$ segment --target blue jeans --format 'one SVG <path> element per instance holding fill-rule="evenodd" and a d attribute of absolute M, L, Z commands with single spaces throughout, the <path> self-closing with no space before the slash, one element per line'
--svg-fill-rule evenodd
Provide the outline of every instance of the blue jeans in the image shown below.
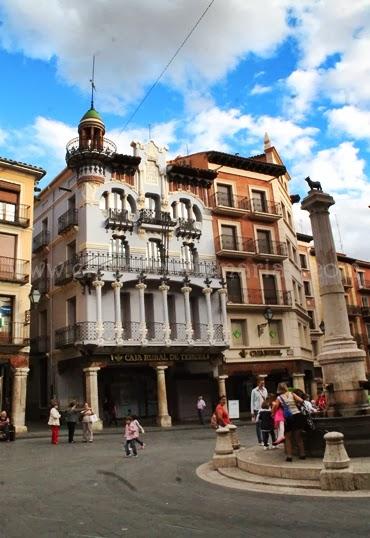
<path fill-rule="evenodd" d="M 263 442 L 261 428 L 260 423 L 258 420 L 256 423 L 256 433 L 259 445 L 260 444 Z M 254 412 L 255 420 L 257 417 L 257 413 L 259 412 Z"/>
<path fill-rule="evenodd" d="M 125 451 L 127 456 L 131 455 L 130 454 L 130 448 L 135 456 L 136 454 L 137 456 L 137 451 L 136 446 L 135 439 L 130 439 L 132 440 L 126 440 L 125 447 Z"/>

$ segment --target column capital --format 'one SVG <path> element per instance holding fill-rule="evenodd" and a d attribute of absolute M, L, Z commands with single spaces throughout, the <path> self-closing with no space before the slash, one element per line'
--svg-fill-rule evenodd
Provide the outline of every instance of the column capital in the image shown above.
<path fill-rule="evenodd" d="M 83 371 L 84 373 L 97 374 L 97 372 L 102 368 L 98 367 L 94 366 L 95 367 L 89 367 L 83 368 Z"/>
<path fill-rule="evenodd" d="M 306 196 L 302 202 L 301 207 L 303 210 L 307 210 L 311 213 L 328 213 L 329 207 L 335 204 L 333 197 L 327 193 L 322 192 L 318 191 L 310 191 L 310 193 Z"/>
<path fill-rule="evenodd" d="M 211 294 L 213 290 L 211 288 L 207 287 L 206 287 L 202 289 L 202 293 L 206 295 Z"/>
<path fill-rule="evenodd" d="M 161 291 L 169 291 L 170 287 L 166 284 L 163 283 L 157 288 Z"/>
<path fill-rule="evenodd" d="M 104 286 L 105 282 L 101 280 L 94 280 L 92 283 L 92 285 L 96 288 L 102 288 Z"/>
<path fill-rule="evenodd" d="M 230 376 L 226 375 L 220 375 L 219 374 L 218 379 L 222 380 L 223 378 L 224 380 L 228 378 Z"/>
<path fill-rule="evenodd" d="M 305 374 L 303 373 L 293 373 L 292 376 L 295 377 L 305 377 Z"/>
<path fill-rule="evenodd" d="M 13 373 L 17 376 L 22 376 L 26 377 L 28 374 L 30 370 L 28 367 L 21 367 L 19 368 L 14 368 Z"/>
<path fill-rule="evenodd" d="M 227 295 L 227 289 L 225 288 L 221 288 L 217 290 L 220 296 L 221 295 Z"/>
<path fill-rule="evenodd" d="M 166 365 L 157 365 L 156 367 L 155 365 L 155 370 L 156 368 L 157 372 L 163 371 L 164 372 L 167 368 L 168 370 L 168 366 Z"/>
<path fill-rule="evenodd" d="M 136 289 L 141 290 L 141 289 L 144 290 L 147 288 L 147 285 L 144 283 L 141 282 L 135 285 Z"/>
<path fill-rule="evenodd" d="M 181 289 L 181 291 L 183 294 L 190 293 L 192 290 L 192 288 L 188 286 L 183 286 Z"/>
<path fill-rule="evenodd" d="M 123 284 L 121 283 L 123 282 L 115 281 L 113 283 L 112 281 L 111 287 L 114 289 L 118 288 L 122 288 Z"/>

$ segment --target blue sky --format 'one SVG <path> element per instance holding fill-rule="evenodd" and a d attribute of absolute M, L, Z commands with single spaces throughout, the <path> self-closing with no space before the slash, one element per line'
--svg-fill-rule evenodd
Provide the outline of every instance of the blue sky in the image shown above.
<path fill-rule="evenodd" d="M 161 81 L 127 127 L 123 128 L 133 111 L 186 35 L 209 4 L 211 0 L 92 0 L 78 3 L 69 0 L 0 0 L 0 56 L 1 74 L 0 155 L 45 167 L 48 171 L 44 185 L 62 168 L 65 144 L 75 135 L 78 121 L 89 106 L 89 83 L 92 55 L 96 53 L 96 107 L 104 117 L 108 136 L 114 140 L 122 151 L 130 152 L 131 139 L 148 139 L 148 124 L 157 143 L 168 145 L 170 155 L 213 149 L 248 155 L 262 152 L 264 131 L 268 131 L 272 142 L 280 153 L 292 176 L 291 191 L 304 194 L 303 178 L 308 175 L 322 182 L 324 188 L 335 196 L 337 202 L 334 211 L 341 233 L 344 252 L 358 257 L 370 259 L 370 243 L 362 238 L 369 228 L 370 178 L 369 156 L 370 124 L 370 0 L 258 0 L 214 0 L 208 11 Z M 299 227 L 307 230 L 307 216 L 295 207 Z"/>

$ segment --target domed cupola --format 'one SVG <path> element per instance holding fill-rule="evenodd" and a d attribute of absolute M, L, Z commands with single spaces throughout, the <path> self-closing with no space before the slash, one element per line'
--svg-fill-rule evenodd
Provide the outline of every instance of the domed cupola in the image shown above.
<path fill-rule="evenodd" d="M 92 105 L 91 107 L 84 115 L 81 119 L 78 127 L 79 139 L 79 150 L 89 150 L 102 151 L 104 143 L 105 125 L 100 115 Z"/>

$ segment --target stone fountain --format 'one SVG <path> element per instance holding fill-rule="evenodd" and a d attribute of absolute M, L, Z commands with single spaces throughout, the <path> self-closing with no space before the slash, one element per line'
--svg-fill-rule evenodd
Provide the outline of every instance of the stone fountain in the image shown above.
<path fill-rule="evenodd" d="M 302 209 L 308 211 L 310 215 L 315 251 L 319 272 L 319 283 L 325 327 L 324 343 L 318 358 L 322 371 L 324 384 L 328 401 L 327 416 L 315 419 L 316 430 L 311 437 L 308 448 L 312 456 L 323 456 L 325 447 L 323 436 L 327 431 L 335 431 L 343 433 L 347 450 L 350 456 L 370 456 L 370 408 L 368 402 L 368 391 L 363 387 L 368 386 L 365 363 L 365 352 L 358 347 L 350 332 L 347 310 L 341 276 L 338 266 L 335 245 L 329 215 L 329 207 L 335 204 L 333 197 L 322 191 L 320 183 L 307 180 L 311 189 L 301 205 Z"/>

